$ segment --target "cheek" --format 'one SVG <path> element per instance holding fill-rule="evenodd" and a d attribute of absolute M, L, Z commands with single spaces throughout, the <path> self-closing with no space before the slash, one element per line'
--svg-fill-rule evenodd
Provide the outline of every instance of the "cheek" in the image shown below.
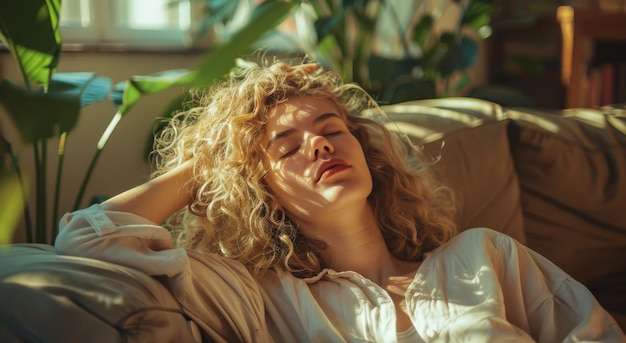
<path fill-rule="evenodd" d="M 304 190 L 308 189 L 306 179 L 304 176 L 306 173 L 304 166 L 295 159 L 291 160 L 281 160 L 277 162 L 269 162 L 269 171 L 266 179 L 269 187 L 273 194 L 279 199 L 285 199 L 293 201 L 293 197 L 302 196 Z"/>
<path fill-rule="evenodd" d="M 279 198 L 282 198 L 284 193 L 288 192 L 289 188 L 293 187 L 292 182 L 293 184 L 290 171 L 286 167 L 288 165 L 280 161 L 278 162 L 269 162 L 269 171 L 267 176 L 267 180 L 269 187 L 273 194 Z"/>

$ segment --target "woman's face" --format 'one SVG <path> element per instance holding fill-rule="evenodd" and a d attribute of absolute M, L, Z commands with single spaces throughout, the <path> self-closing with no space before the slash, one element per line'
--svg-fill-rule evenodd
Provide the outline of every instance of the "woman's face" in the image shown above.
<path fill-rule="evenodd" d="M 366 206 L 368 197 L 372 189 L 372 180 L 361 145 L 349 130 L 337 105 L 323 98 L 307 96 L 293 97 L 273 109 L 265 128 L 264 144 L 269 156 L 269 170 L 267 181 L 272 192 L 290 217 L 299 224 L 310 223 L 337 215 L 337 211 L 360 204 Z"/>

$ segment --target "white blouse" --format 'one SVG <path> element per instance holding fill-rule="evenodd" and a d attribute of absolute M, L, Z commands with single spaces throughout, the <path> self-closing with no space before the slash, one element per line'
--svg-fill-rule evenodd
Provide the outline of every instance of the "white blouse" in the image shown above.
<path fill-rule="evenodd" d="M 506 235 L 484 228 L 467 230 L 443 246 L 428 254 L 405 293 L 407 310 L 416 330 L 397 333 L 394 303 L 384 289 L 355 272 L 326 269 L 314 278 L 299 279 L 278 267 L 255 279 L 241 263 L 220 256 L 174 247 L 170 233 L 165 229 L 137 215 L 122 212 L 102 211 L 98 204 L 88 208 L 64 215 L 55 245 L 59 253 L 95 258 L 139 269 L 151 275 L 167 275 L 166 285 L 195 323 L 217 342 L 399 342 L 498 342 L 503 341 L 526 342 L 626 342 L 626 337 L 609 314 L 602 308 L 588 290 L 549 261 Z"/>

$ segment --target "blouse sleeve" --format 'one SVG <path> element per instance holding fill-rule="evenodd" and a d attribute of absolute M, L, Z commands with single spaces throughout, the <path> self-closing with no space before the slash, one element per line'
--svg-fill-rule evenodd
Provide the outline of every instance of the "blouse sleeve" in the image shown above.
<path fill-rule="evenodd" d="M 501 255 L 500 275 L 509 319 L 525 329 L 539 342 L 626 342 L 626 338 L 614 319 L 605 311 L 586 287 L 572 278 L 550 261 L 511 238 L 503 235 L 498 235 L 493 241 Z"/>
<path fill-rule="evenodd" d="M 58 253 L 97 259 L 137 269 L 152 276 L 167 276 L 166 285 L 184 309 L 185 313 L 209 335 L 215 342 L 246 341 L 270 342 L 265 319 L 265 311 L 258 285 L 252 276 L 243 265 L 237 262 L 214 254 L 202 253 L 174 247 L 172 237 L 168 230 L 140 216 L 131 213 L 110 211 L 103 211 L 97 204 L 88 208 L 64 215 L 60 223 L 60 230 L 54 245 Z"/>
<path fill-rule="evenodd" d="M 55 242 L 57 253 L 92 258 L 122 265 L 140 270 L 152 276 L 164 275 L 170 278 L 183 275 L 185 271 L 187 258 L 185 250 L 181 248 L 174 248 L 171 234 L 164 228 L 142 217 L 131 213 L 110 211 L 103 211 L 97 203 L 88 208 L 65 214 L 60 221 L 60 230 Z"/>

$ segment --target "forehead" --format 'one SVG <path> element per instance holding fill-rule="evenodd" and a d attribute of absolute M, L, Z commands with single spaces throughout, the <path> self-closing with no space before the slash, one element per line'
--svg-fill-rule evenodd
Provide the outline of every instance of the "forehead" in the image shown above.
<path fill-rule="evenodd" d="M 310 96 L 297 96 L 290 98 L 284 102 L 279 104 L 270 111 L 268 121 L 266 125 L 266 131 L 271 132 L 279 129 L 282 127 L 292 126 L 300 124 L 307 124 L 318 116 L 327 113 L 334 113 L 343 118 L 342 112 L 337 104 L 329 100 L 323 98 Z"/>

